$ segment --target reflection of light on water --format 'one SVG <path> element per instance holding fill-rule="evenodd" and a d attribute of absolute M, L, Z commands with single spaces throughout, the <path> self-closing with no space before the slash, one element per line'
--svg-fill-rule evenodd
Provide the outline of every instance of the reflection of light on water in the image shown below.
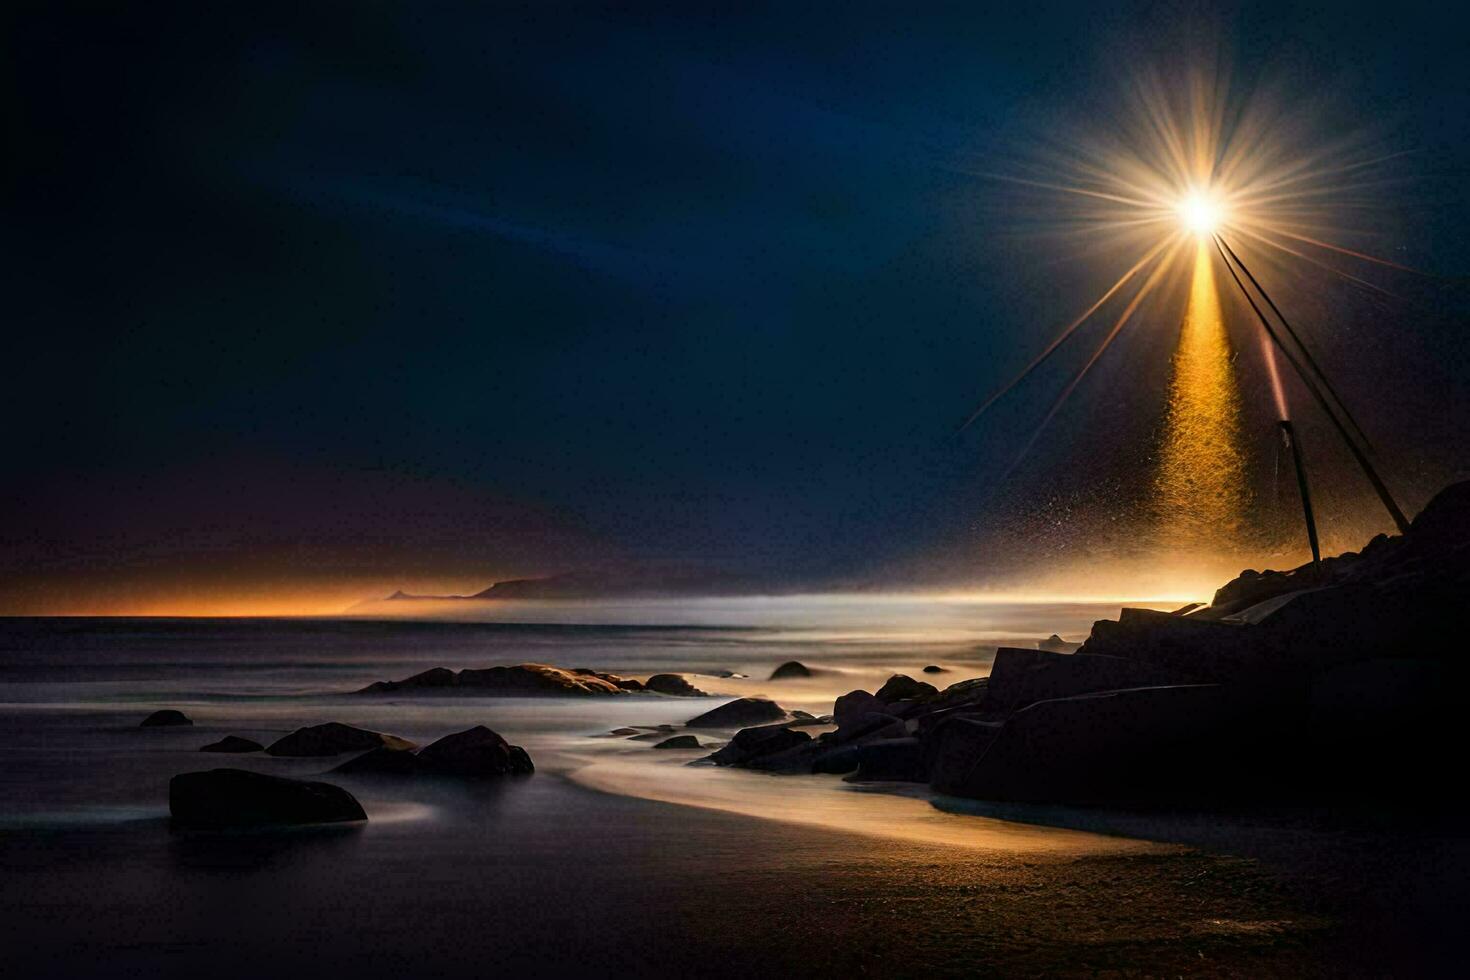
<path fill-rule="evenodd" d="M 607 752 L 585 757 L 589 762 L 568 774 L 574 782 L 599 791 L 825 829 L 923 843 L 1019 853 L 1095 854 L 1149 851 L 1160 845 L 1072 830 L 1015 823 L 982 817 L 941 812 L 919 795 L 901 795 L 849 784 L 834 776 L 779 776 L 713 767 L 684 765 L 693 754 L 680 752 L 677 760 Z"/>
<path fill-rule="evenodd" d="M 1166 546 L 1175 551 L 1218 550 L 1233 545 L 1243 524 L 1246 495 L 1246 463 L 1240 439 L 1240 397 L 1232 371 L 1231 351 L 1219 303 L 1209 250 L 1203 238 L 1198 242 L 1188 305 L 1173 363 L 1173 373 L 1155 488 Z"/>

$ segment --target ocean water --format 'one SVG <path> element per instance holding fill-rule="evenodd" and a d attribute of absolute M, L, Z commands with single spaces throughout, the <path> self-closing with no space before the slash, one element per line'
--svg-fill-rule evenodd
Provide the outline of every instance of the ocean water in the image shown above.
<path fill-rule="evenodd" d="M 475 975 L 487 965 L 557 976 L 609 955 L 600 936 L 648 934 L 696 906 L 721 915 L 706 887 L 711 875 L 737 875 L 742 896 L 780 888 L 788 863 L 819 861 L 842 840 L 868 840 L 858 851 L 935 846 L 1026 862 L 1058 855 L 1136 854 L 1157 847 L 1141 841 L 1003 820 L 934 806 L 920 787 L 852 785 L 834 777 L 782 777 L 687 765 L 705 752 L 654 751 L 651 742 L 606 737 L 617 726 L 679 724 L 723 701 L 643 695 L 578 698 L 382 697 L 353 693 L 374 680 L 403 677 L 431 666 L 472 667 L 533 661 L 637 675 L 676 670 L 719 696 L 766 694 L 789 708 L 829 712 L 834 696 L 905 672 L 944 684 L 987 673 L 997 644 L 1032 644 L 1053 632 L 1076 638 L 1117 605 L 939 603 L 830 600 L 795 600 L 546 609 L 547 623 L 384 620 L 14 619 L 0 623 L 0 938 L 27 975 L 313 974 L 327 967 L 378 976 L 420 969 L 427 955 L 442 974 Z M 534 777 L 479 784 L 325 775 L 356 794 L 370 817 L 367 825 L 266 834 L 188 835 L 172 831 L 167 820 L 167 781 L 179 772 L 225 766 L 317 778 L 344 760 L 201 754 L 198 747 L 232 733 L 267 743 L 299 726 L 336 720 L 424 742 L 481 723 L 527 748 L 538 766 Z M 141 718 L 163 706 L 185 711 L 193 727 L 142 729 Z M 521 937 L 512 947 L 497 946 L 478 924 L 485 908 Z M 629 946 L 619 973 L 672 966 L 647 948 Z M 771 669 L 794 658 L 817 670 L 810 680 L 769 681 Z M 945 674 L 919 675 L 925 664 L 944 666 Z"/>
<path fill-rule="evenodd" d="M 910 795 L 852 805 L 861 790 L 834 779 L 792 780 L 686 766 L 704 752 L 651 752 L 651 743 L 599 737 L 616 727 L 681 723 L 724 701 L 645 695 L 586 698 L 382 697 L 354 693 L 375 680 L 401 678 L 432 666 L 467 667 L 539 662 L 640 676 L 668 670 L 683 673 L 699 688 L 724 697 L 763 695 L 816 714 L 830 712 L 834 697 L 859 687 L 874 690 L 896 672 L 945 684 L 987 674 L 997 644 L 1031 645 L 1053 631 L 1080 638 L 1098 617 L 1116 615 L 1117 607 L 1098 604 L 1035 604 L 816 597 L 791 599 L 552 605 L 518 612 L 561 621 L 546 623 L 340 619 L 17 619 L 0 621 L 0 734 L 7 747 L 0 826 L 71 825 L 166 814 L 166 780 L 178 771 L 232 764 L 291 775 L 320 774 L 340 760 L 270 758 L 259 755 L 200 755 L 198 747 L 231 733 L 267 743 L 302 725 L 336 720 L 425 742 L 475 724 L 485 724 L 530 751 L 541 772 L 609 792 L 869 832 L 892 825 L 940 824 L 942 841 L 965 840 L 966 817 L 944 817 Z M 364 801 L 373 822 L 425 813 L 408 786 L 400 796 L 374 784 Z M 140 719 L 161 707 L 180 708 L 195 721 L 189 728 L 138 729 Z M 811 679 L 769 681 L 774 666 L 794 658 L 814 669 Z M 655 616 L 675 623 L 617 622 Z M 941 674 L 922 674 L 930 663 L 944 668 Z M 1013 830 L 1015 840 L 1037 834 Z"/>

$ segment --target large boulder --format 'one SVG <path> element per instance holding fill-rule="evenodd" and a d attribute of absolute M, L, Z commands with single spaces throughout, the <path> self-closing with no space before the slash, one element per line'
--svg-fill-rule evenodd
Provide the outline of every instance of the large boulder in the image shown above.
<path fill-rule="evenodd" d="M 736 699 L 693 718 L 686 722 L 687 727 L 700 728 L 739 728 L 787 720 L 788 713 L 776 703 L 766 698 L 749 697 Z"/>
<path fill-rule="evenodd" d="M 399 737 L 358 728 L 340 723 L 332 722 L 298 729 L 273 743 L 265 751 L 271 756 L 308 757 L 338 755 L 345 752 L 364 751 L 383 746 L 402 749 L 413 749 L 415 744 Z"/>
<path fill-rule="evenodd" d="M 1229 682 L 1257 663 L 1260 654 L 1252 647 L 1257 638 L 1249 627 L 1192 616 L 1175 616 L 1170 613 L 1144 609 L 1123 608 L 1117 621 L 1096 621 L 1088 640 L 1078 649 L 1078 655 L 1106 656 L 1147 664 L 1170 672 L 1171 679 L 1198 682 Z M 1043 657 L 1060 655 L 1029 651 Z"/>
<path fill-rule="evenodd" d="M 468 730 L 443 737 L 420 750 L 416 757 L 419 770 L 429 773 L 465 777 L 483 777 L 507 775 L 525 775 L 534 772 L 534 766 L 523 748 L 511 745 L 498 734 L 483 726 L 477 726 Z"/>
<path fill-rule="evenodd" d="M 1250 691 L 1218 685 L 1180 685 L 1117 691 L 1036 702 L 1010 716 L 977 758 L 966 761 L 941 757 L 934 774 L 936 788 L 949 793 L 983 799 L 1067 803 L 1172 803 L 1210 799 L 1235 799 L 1274 784 L 1300 740 L 1277 707 Z"/>
<path fill-rule="evenodd" d="M 729 743 L 710 756 L 709 760 L 719 765 L 731 765 L 750 766 L 758 761 L 810 745 L 813 739 L 806 732 L 796 731 L 779 724 L 742 729 Z"/>
<path fill-rule="evenodd" d="M 1167 685 L 1180 682 L 1180 672 L 1123 657 L 1087 654 L 1065 654 L 1019 648 L 998 648 L 991 670 L 985 704 L 990 710 L 1008 712 L 1041 700 L 1126 688 Z"/>
<path fill-rule="evenodd" d="M 650 676 L 644 684 L 646 690 L 661 694 L 677 696 L 706 696 L 705 692 L 692 685 L 683 675 L 672 673 L 663 673 Z"/>
<path fill-rule="evenodd" d="M 243 828 L 284 825 L 362 821 L 368 818 L 358 801 L 344 789 L 327 783 L 294 779 L 236 769 L 221 768 L 202 772 L 183 773 L 172 778 L 169 785 L 169 804 L 173 822 L 180 827 L 208 829 Z"/>
<path fill-rule="evenodd" d="M 970 772 L 994 740 L 1003 723 L 999 721 L 988 721 L 970 715 L 952 714 L 941 719 L 922 735 L 922 747 L 925 769 L 928 773 L 931 787 L 942 794 L 963 795 L 969 785 Z"/>
<path fill-rule="evenodd" d="M 798 661 L 793 660 L 783 663 L 773 670 L 770 679 L 777 680 L 799 678 L 808 678 L 812 676 L 812 670 Z"/>
<path fill-rule="evenodd" d="M 153 712 L 140 723 L 140 727 L 162 727 L 193 726 L 193 721 L 180 711 L 173 709 L 162 709 Z"/>
<path fill-rule="evenodd" d="M 249 753 L 263 751 L 264 746 L 256 741 L 233 735 L 229 735 L 220 740 L 201 747 L 200 751 L 218 753 Z"/>
<path fill-rule="evenodd" d="M 643 689 L 642 683 L 630 678 L 596 672 L 586 668 L 570 670 L 543 664 L 526 663 L 513 666 L 499 666 L 482 669 L 467 668 L 455 673 L 445 668 L 435 668 L 399 681 L 378 681 L 362 689 L 361 693 L 452 693 L 458 695 L 526 696 L 587 695 L 621 694 Z"/>

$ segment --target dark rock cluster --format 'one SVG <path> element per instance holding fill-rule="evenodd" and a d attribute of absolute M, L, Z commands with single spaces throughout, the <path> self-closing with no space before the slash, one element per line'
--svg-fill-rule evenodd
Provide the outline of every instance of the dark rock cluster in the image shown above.
<path fill-rule="evenodd" d="M 856 779 L 918 781 L 946 794 L 1009 801 L 1164 805 L 1386 798 L 1411 801 L 1442 792 L 1443 781 L 1418 780 L 1406 761 L 1428 745 L 1463 740 L 1449 702 L 1468 672 L 1458 650 L 1466 629 L 1465 598 L 1470 592 L 1470 482 L 1440 492 L 1402 536 L 1374 538 L 1363 550 L 1284 572 L 1246 572 L 1219 590 L 1211 604 L 1166 612 L 1125 608 L 1117 620 L 1100 621 L 1076 651 L 1055 635 L 1036 649 L 1000 648 L 988 677 L 961 681 L 943 689 L 897 674 L 875 693 L 852 691 L 834 704 L 835 729 L 811 738 L 783 718 L 760 717 L 739 733 L 707 761 L 771 771 L 845 773 Z"/>
<path fill-rule="evenodd" d="M 524 748 L 510 744 L 500 735 L 484 726 L 476 726 L 465 731 L 446 736 L 415 752 L 411 747 L 379 746 L 337 767 L 333 772 L 354 774 L 407 775 L 431 775 L 476 778 L 510 775 L 528 775 L 534 772 L 534 765 Z"/>

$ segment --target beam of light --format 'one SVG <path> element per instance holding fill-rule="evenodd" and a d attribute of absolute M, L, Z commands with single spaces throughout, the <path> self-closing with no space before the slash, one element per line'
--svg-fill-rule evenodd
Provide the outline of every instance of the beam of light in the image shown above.
<path fill-rule="evenodd" d="M 1001 477 L 1002 481 L 1014 471 L 1029 453 L 1042 433 L 1091 369 L 1111 345 L 1145 299 L 1155 288 L 1173 264 L 1178 254 L 1178 244 L 1176 239 L 1175 246 L 1154 269 L 1127 305 L 1104 338 L 1088 359 L 1072 376 L 1064 388 L 1052 403 L 1047 412 Z"/>
<path fill-rule="evenodd" d="M 1231 365 L 1232 355 L 1214 278 L 1212 257 L 1207 238 L 1197 239 L 1189 298 L 1175 355 L 1163 436 L 1154 487 L 1166 547 L 1171 550 L 1218 552 L 1239 539 L 1248 500 L 1246 458 L 1241 439 L 1241 401 Z"/>
<path fill-rule="evenodd" d="M 1346 272 L 1303 252 L 1273 240 L 1267 236 L 1253 230 L 1247 225 L 1238 225 L 1233 230 L 1301 260 L 1308 264 L 1321 269 L 1344 280 L 1395 300 L 1403 300 L 1400 296 L 1372 282 Z"/>
<path fill-rule="evenodd" d="M 1170 243 L 1166 238 L 1148 251 L 1093 303 L 1085 311 L 1066 326 L 1037 357 L 1032 360 L 1015 378 L 993 393 L 972 412 L 957 429 L 956 435 L 962 433 L 999 399 L 1012 390 L 1034 370 L 1047 360 L 1069 337 L 1144 267 L 1151 261 Z"/>
<path fill-rule="evenodd" d="M 1106 91 L 1071 119 L 1048 119 L 1029 150 L 1005 165 L 989 164 L 969 172 L 1004 184 L 1006 206 L 1033 211 L 1029 231 L 1055 248 L 1089 256 L 1144 256 L 1164 242 L 1197 243 L 1185 311 L 1160 309 L 1173 290 L 1142 289 L 1082 369 L 1070 377 L 1005 474 L 1012 472 L 1122 328 L 1148 296 L 1147 320 L 1182 323 L 1171 366 L 1158 449 L 1158 472 L 1150 483 L 1158 525 L 1176 545 L 1194 540 L 1200 553 L 1222 557 L 1246 539 L 1251 487 L 1242 433 L 1242 398 L 1215 278 L 1213 243 L 1227 237 L 1270 252 L 1275 274 L 1287 277 L 1314 266 L 1379 296 L 1405 301 L 1367 277 L 1357 260 L 1402 273 L 1414 270 L 1372 254 L 1385 252 L 1373 239 L 1384 234 L 1385 188 L 1397 181 L 1389 165 L 1401 156 L 1360 128 L 1332 125 L 1314 114 L 1323 105 L 1286 84 L 1234 87 L 1227 68 L 1203 45 L 1182 56 L 1177 71 L 1105 68 L 1123 84 L 1110 103 Z M 959 427 L 960 433 L 1041 366 L 1110 300 L 1145 274 L 1146 258 L 1130 269 L 1017 376 L 983 402 Z M 1284 325 L 1283 347 L 1263 350 L 1275 417 L 1287 419 L 1290 406 L 1277 361 L 1283 359 L 1299 374 L 1314 359 L 1300 339 Z M 1302 384 L 1340 427 L 1347 413 L 1319 370 L 1309 370 Z M 1326 323 L 1313 340 L 1331 338 Z M 1368 445 L 1359 432 L 1352 449 Z"/>

